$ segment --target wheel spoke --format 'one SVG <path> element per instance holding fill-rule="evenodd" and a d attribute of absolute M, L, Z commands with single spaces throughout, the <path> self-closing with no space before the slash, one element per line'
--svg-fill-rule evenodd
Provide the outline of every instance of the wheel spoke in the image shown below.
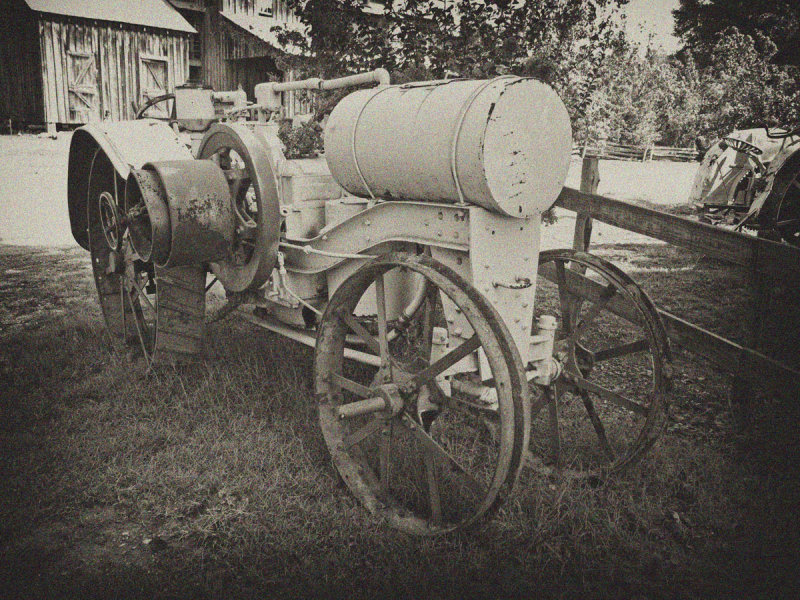
<path fill-rule="evenodd" d="M 331 372 L 329 375 L 331 383 L 364 398 L 372 397 L 374 394 L 369 388 L 347 378 L 335 372 Z"/>
<path fill-rule="evenodd" d="M 423 455 L 429 502 L 432 522 L 437 526 L 442 524 L 442 517 L 440 493 L 437 477 L 436 464 L 433 455 L 429 452 L 424 452 Z"/>
<path fill-rule="evenodd" d="M 573 373 L 572 375 L 572 381 L 579 389 L 593 392 L 602 398 L 622 407 L 641 415 L 646 416 L 649 412 L 648 408 L 619 394 L 587 380 Z"/>
<path fill-rule="evenodd" d="M 443 448 L 418 424 L 408 415 L 404 415 L 403 421 L 422 444 L 425 452 L 430 453 L 432 459 L 438 459 L 450 466 L 453 471 L 460 474 L 465 483 L 476 496 L 480 497 L 486 494 L 486 486 L 471 474 L 459 463 Z"/>
<path fill-rule="evenodd" d="M 608 458 L 613 461 L 615 458 L 615 454 L 606 436 L 605 428 L 596 411 L 594 404 L 585 390 L 580 390 L 579 392 L 588 415 L 591 422 L 600 442 L 601 447 Z"/>
<path fill-rule="evenodd" d="M 380 344 L 361 324 L 353 315 L 346 311 L 340 311 L 338 317 L 371 349 L 376 355 L 380 355 Z"/>
<path fill-rule="evenodd" d="M 140 298 L 143 299 L 153 313 L 158 314 L 155 307 L 147 296 L 145 292 L 142 288 L 140 284 L 136 280 L 135 276 L 131 278 L 131 282 L 135 288 Z"/>
<path fill-rule="evenodd" d="M 627 343 L 611 348 L 598 351 L 594 353 L 594 362 L 596 363 L 634 353 L 644 351 L 650 348 L 650 343 L 645 339 Z"/>
<path fill-rule="evenodd" d="M 386 423 L 386 419 L 380 416 L 376 416 L 364 426 L 344 437 L 342 441 L 342 445 L 343 449 L 348 449 L 355 445 L 360 443 L 371 436 L 383 429 Z"/>
<path fill-rule="evenodd" d="M 382 365 L 384 367 L 390 367 L 389 345 L 388 340 L 387 326 L 386 305 L 384 279 L 383 274 L 379 274 L 376 278 L 375 282 L 375 286 L 377 306 L 377 312 L 379 343 L 379 349 Z"/>
<path fill-rule="evenodd" d="M 140 322 L 140 311 L 137 311 L 136 307 L 133 302 L 133 299 L 129 292 L 123 288 L 123 292 L 129 303 L 132 311 L 134 323 L 146 363 L 148 369 L 151 367 L 152 363 L 150 355 L 146 348 L 145 333 L 142 328 L 144 324 Z"/>
<path fill-rule="evenodd" d="M 384 490 L 388 492 L 390 488 L 391 466 L 391 460 L 393 432 L 394 423 L 391 419 L 382 430 L 379 446 L 379 461 L 380 483 Z"/>
<path fill-rule="evenodd" d="M 570 300 L 568 294 L 565 270 L 565 266 L 563 261 L 555 261 L 555 265 L 557 274 L 557 284 L 562 315 L 562 328 L 565 333 L 570 334 L 572 329 L 571 322 L 571 311 Z"/>
<path fill-rule="evenodd" d="M 403 391 L 410 392 L 420 387 L 476 350 L 482 345 L 477 334 L 473 334 L 473 336 L 450 352 L 440 358 L 426 368 L 416 374 L 402 386 Z"/>
<path fill-rule="evenodd" d="M 559 410 L 558 404 L 559 396 L 556 386 L 548 386 L 545 390 L 545 396 L 547 399 L 547 404 L 549 415 L 551 446 L 553 457 L 553 461 L 556 466 L 560 466 L 561 458 L 561 438 L 559 418 L 558 414 Z"/>
<path fill-rule="evenodd" d="M 583 331 L 593 322 L 606 306 L 616 293 L 616 288 L 613 284 L 609 284 L 601 294 L 601 297 L 588 309 L 583 317 L 569 336 L 571 344 L 577 341 Z"/>

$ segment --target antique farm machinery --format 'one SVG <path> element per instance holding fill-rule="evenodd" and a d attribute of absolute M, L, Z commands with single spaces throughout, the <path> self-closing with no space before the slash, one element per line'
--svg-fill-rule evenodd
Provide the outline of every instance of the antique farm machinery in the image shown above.
<path fill-rule="evenodd" d="M 665 421 L 671 370 L 667 336 L 651 301 L 628 276 L 601 259 L 573 250 L 539 252 L 541 213 L 552 206 L 564 185 L 571 153 L 571 125 L 561 100 L 546 84 L 512 75 L 485 81 L 455 80 L 389 85 L 385 70 L 343 78 L 258 86 L 251 120 L 221 122 L 187 111 L 194 153 L 166 123 L 152 119 L 88 126 L 75 132 L 69 160 L 69 207 L 74 238 L 89 251 L 107 331 L 115 346 L 140 352 L 148 364 L 193 359 L 202 349 L 207 289 L 218 280 L 227 293 L 223 314 L 235 312 L 258 325 L 315 348 L 313 373 L 321 429 L 337 470 L 359 501 L 392 525 L 416 533 L 438 533 L 471 523 L 508 497 L 526 460 L 538 468 L 596 475 L 623 470 L 654 443 Z M 379 85 L 350 93 L 334 108 L 325 127 L 325 156 L 286 160 L 270 114 L 279 108 L 279 93 L 289 88 L 330 89 L 369 82 Z"/>
<path fill-rule="evenodd" d="M 696 175 L 690 199 L 702 212 L 702 218 L 707 222 L 729 224 L 738 229 L 752 229 L 761 237 L 800 247 L 800 128 L 788 129 L 775 129 L 763 128 L 736 131 L 718 141 L 708 150 Z"/>

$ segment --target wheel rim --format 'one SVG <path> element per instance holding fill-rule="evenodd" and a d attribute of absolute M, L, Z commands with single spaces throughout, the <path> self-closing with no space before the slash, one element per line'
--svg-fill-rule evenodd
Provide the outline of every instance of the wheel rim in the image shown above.
<path fill-rule="evenodd" d="M 90 174 L 88 211 L 89 241 L 94 276 L 107 331 L 113 347 L 119 350 L 125 348 L 140 348 L 149 364 L 152 353 L 152 327 L 143 311 L 138 291 L 133 282 L 142 272 L 141 266 L 135 265 L 129 242 L 121 241 L 123 235 L 118 228 L 119 221 L 117 217 L 119 213 L 118 192 L 120 184 L 115 171 L 107 157 L 101 150 L 96 150 Z M 116 228 L 112 244 L 107 232 L 112 225 Z M 149 286 L 146 282 L 142 290 Z"/>
<path fill-rule="evenodd" d="M 772 190 L 763 205 L 759 213 L 759 234 L 769 238 L 774 237 L 794 246 L 800 246 L 800 151 L 796 151 L 783 164 L 775 175 Z"/>
<path fill-rule="evenodd" d="M 665 423 L 672 368 L 667 337 L 652 303 L 629 277 L 609 263 L 587 254 L 570 251 L 552 251 L 541 253 L 536 298 L 536 314 L 558 315 L 559 324 L 556 334 L 555 354 L 563 363 L 563 374 L 550 386 L 539 390 L 533 402 L 533 427 L 531 451 L 557 467 L 582 475 L 618 472 L 635 463 L 656 441 Z"/>
<path fill-rule="evenodd" d="M 800 246 L 800 171 L 795 171 L 789 181 L 780 203 L 775 220 L 775 227 L 784 241 L 795 246 Z"/>
<path fill-rule="evenodd" d="M 277 246 L 280 234 L 280 217 L 277 193 L 270 162 L 263 144 L 248 130 L 226 125 L 218 125 L 211 129 L 201 144 L 198 154 L 199 159 L 212 160 L 222 169 L 229 183 L 233 208 L 238 222 L 230 259 L 220 263 L 212 264 L 212 269 L 227 290 L 236 292 L 259 287 L 266 282 L 277 260 Z"/>
<path fill-rule="evenodd" d="M 518 475 L 527 438 L 527 392 L 519 358 L 496 311 L 458 275 L 428 257 L 394 253 L 361 268 L 337 289 L 322 318 L 315 356 L 315 382 L 319 400 L 319 417 L 324 437 L 338 471 L 352 492 L 370 511 L 385 518 L 392 526 L 417 534 L 436 534 L 467 525 L 497 506 L 510 493 Z M 429 334 L 437 320 L 443 325 L 443 316 L 435 309 L 437 296 L 459 308 L 474 332 L 455 352 L 482 349 L 490 366 L 498 403 L 494 409 L 469 400 L 467 395 L 455 390 L 446 396 L 433 379 L 444 363 L 431 359 Z M 386 306 L 382 283 L 401 270 L 424 275 L 430 289 L 425 310 L 428 332 L 413 340 L 403 335 L 390 342 L 391 313 L 379 307 Z M 358 336 L 384 366 L 371 368 L 344 362 L 345 339 L 350 333 Z M 373 396 L 394 403 L 394 411 L 341 418 L 339 412 Z M 370 323 L 354 315 L 354 310 L 368 289 L 374 291 L 378 309 L 371 332 Z M 449 349 L 448 360 L 462 356 Z"/>

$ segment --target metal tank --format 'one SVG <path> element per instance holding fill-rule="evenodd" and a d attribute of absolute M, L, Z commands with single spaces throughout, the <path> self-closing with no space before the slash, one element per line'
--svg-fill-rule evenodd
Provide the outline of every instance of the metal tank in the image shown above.
<path fill-rule="evenodd" d="M 331 113 L 325 131 L 325 154 L 331 173 L 340 185 L 356 196 L 475 204 L 502 215 L 525 218 L 540 214 L 554 203 L 564 183 L 569 165 L 572 142 L 569 117 L 562 101 L 550 87 L 534 79 L 505 76 L 490 80 L 451 80 L 378 87 L 354 92 L 343 99 Z"/>

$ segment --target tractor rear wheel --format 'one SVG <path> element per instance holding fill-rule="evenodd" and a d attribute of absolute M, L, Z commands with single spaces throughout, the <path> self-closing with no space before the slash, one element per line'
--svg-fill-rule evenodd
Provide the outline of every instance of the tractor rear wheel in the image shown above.
<path fill-rule="evenodd" d="M 143 229 L 148 217 L 143 206 L 131 206 L 126 213 L 122 197 L 125 184 L 103 151 L 99 148 L 95 153 L 89 177 L 87 209 L 89 244 L 93 273 L 107 332 L 113 349 L 142 356 L 148 368 L 156 361 L 172 363 L 190 359 L 201 351 L 202 344 L 206 270 L 202 267 L 159 268 L 149 258 L 143 261 L 131 242 L 130 227 Z"/>
<path fill-rule="evenodd" d="M 334 464 L 349 489 L 367 509 L 398 529 L 417 534 L 437 534 L 463 527 L 496 508 L 512 491 L 519 474 L 528 435 L 528 389 L 518 352 L 497 311 L 467 282 L 450 269 L 428 256 L 395 252 L 369 262 L 344 281 L 333 294 L 320 323 L 315 354 L 315 386 L 321 427 Z M 413 273 L 423 276 L 427 287 L 424 314 L 419 316 L 422 334 L 390 336 L 393 326 L 388 289 L 394 273 Z M 354 336 L 361 339 L 360 361 L 373 366 L 345 362 L 348 340 Z M 445 345 L 447 324 L 440 308 L 446 304 L 463 323 L 452 331 Z M 363 316 L 356 308 L 363 298 L 375 308 L 375 317 Z M 483 359 L 489 365 L 482 382 L 474 370 Z M 464 391 L 472 389 L 488 391 L 486 401 Z M 462 361 L 472 361 L 469 369 L 457 368 Z"/>
<path fill-rule="evenodd" d="M 758 216 L 760 236 L 800 247 L 800 151 L 797 151 L 786 160 L 776 173 L 771 191 L 760 211 Z"/>
<path fill-rule="evenodd" d="M 550 386 L 538 389 L 538 396 L 532 402 L 534 432 L 531 437 L 531 451 L 538 456 L 533 466 L 551 461 L 555 468 L 580 476 L 601 475 L 622 471 L 640 459 L 659 437 L 666 423 L 672 371 L 669 344 L 662 322 L 652 302 L 632 279 L 609 262 L 586 253 L 572 250 L 553 250 L 540 253 L 536 303 L 536 314 L 559 315 L 554 352 L 563 365 L 563 372 Z"/>

